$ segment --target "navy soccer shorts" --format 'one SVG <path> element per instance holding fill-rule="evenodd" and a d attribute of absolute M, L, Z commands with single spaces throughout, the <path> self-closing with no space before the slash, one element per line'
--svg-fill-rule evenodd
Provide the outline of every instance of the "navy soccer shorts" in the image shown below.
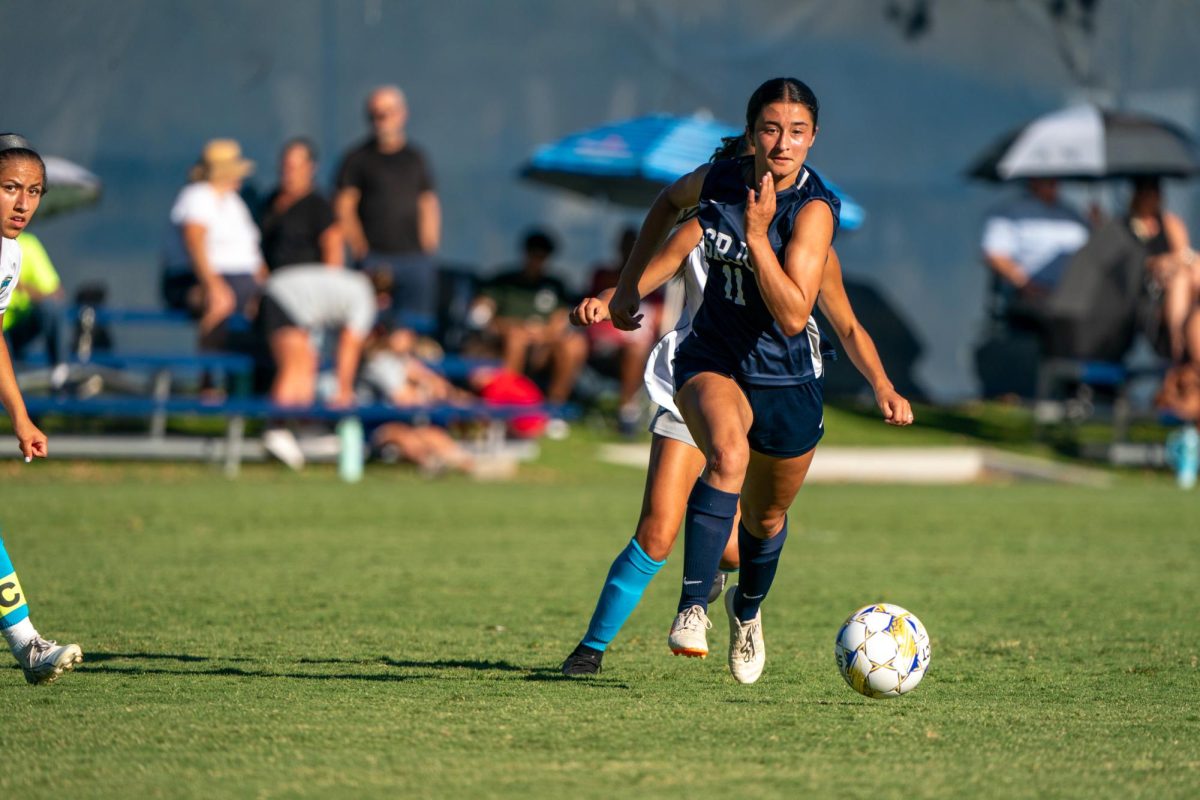
<path fill-rule="evenodd" d="M 806 453 L 817 445 L 823 435 L 823 378 L 818 378 L 799 385 L 781 386 L 752 386 L 736 381 L 748 400 L 753 414 L 753 422 L 748 433 L 749 447 L 756 452 L 776 458 L 792 458 Z M 674 367 L 676 392 L 692 377 L 702 372 L 713 372 L 737 380 L 729 372 L 716 366 L 705 357 L 677 352 Z"/>

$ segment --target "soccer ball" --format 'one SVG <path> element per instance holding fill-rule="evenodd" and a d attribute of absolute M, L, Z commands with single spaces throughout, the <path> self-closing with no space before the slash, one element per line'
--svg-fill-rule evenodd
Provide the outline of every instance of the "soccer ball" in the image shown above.
<path fill-rule="evenodd" d="M 919 619 L 905 609 L 895 605 L 879 603 L 863 607 L 849 616 L 838 632 L 834 650 L 838 669 L 848 684 L 863 695 L 876 699 L 895 697 L 910 691 L 918 685 L 924 675 L 930 661 L 930 644 L 928 634 Z"/>

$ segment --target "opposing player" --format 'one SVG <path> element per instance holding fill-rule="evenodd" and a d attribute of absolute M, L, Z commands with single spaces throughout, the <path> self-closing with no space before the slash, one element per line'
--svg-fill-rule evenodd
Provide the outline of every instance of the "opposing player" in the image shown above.
<path fill-rule="evenodd" d="M 609 307 L 616 328 L 636 329 L 640 282 L 661 241 L 680 211 L 699 204 L 698 220 L 675 246 L 690 249 L 702 241 L 711 276 L 690 334 L 680 345 L 674 361 L 675 399 L 689 430 L 705 454 L 706 466 L 687 499 L 683 587 L 670 643 L 706 653 L 707 599 L 740 502 L 742 518 L 738 529 L 741 583 L 725 594 L 730 624 L 729 669 L 740 683 L 754 683 L 765 665 L 760 607 L 772 584 L 787 531 L 787 512 L 805 478 L 823 429 L 822 385 L 824 346 L 812 313 L 825 278 L 840 202 L 804 162 L 817 132 L 819 105 L 810 88 L 793 78 L 777 78 L 760 85 L 748 102 L 746 133 L 756 153 L 751 157 L 704 165 L 665 189 L 650 209 Z M 887 386 L 879 385 L 885 421 L 902 426 L 912 423 L 909 403 Z"/>
<path fill-rule="evenodd" d="M 16 238 L 28 223 L 37 209 L 45 190 L 45 167 L 43 161 L 24 138 L 13 134 L 0 134 L 0 298 L 0 324 L 20 275 L 21 255 Z M 0 540 L 0 630 L 21 667 L 27 681 L 32 684 L 50 683 L 82 661 L 82 652 L 77 644 L 60 645 L 42 638 L 32 624 L 25 596 L 2 540 Z M 20 449 L 26 461 L 47 456 L 47 438 L 29 418 L 15 376 L 7 345 L 0 338 L 0 399 L 11 419 Z"/>
<path fill-rule="evenodd" d="M 672 549 L 684 515 L 687 497 L 706 462 L 674 405 L 671 363 L 677 343 L 689 333 L 691 320 L 702 299 L 708 266 L 699 247 L 681 256 L 680 247 L 671 245 L 688 230 L 686 225 L 677 230 L 664 250 L 675 256 L 660 255 L 646 271 L 638 290 L 643 297 L 679 273 L 685 285 L 685 305 L 678 323 L 652 350 L 645 371 L 645 383 L 652 399 L 660 406 L 650 425 L 652 440 L 642 507 L 634 537 L 613 562 L 585 636 L 561 667 L 564 675 L 573 676 L 599 673 L 604 652 L 638 603 L 652 578 L 662 567 Z M 608 303 L 611 291 L 583 300 L 572 313 L 572 323 L 592 326 L 609 318 Z M 717 599 L 729 573 L 737 570 L 737 541 L 730 535 L 717 579 L 710 592 L 709 603 Z"/>
<path fill-rule="evenodd" d="M 674 277 L 682 279 L 685 293 L 684 306 L 674 328 L 653 347 L 644 370 L 644 383 L 651 398 L 659 407 L 650 424 L 652 440 L 642 507 L 634 537 L 613 562 L 585 636 L 561 666 L 565 676 L 598 674 L 605 650 L 639 602 L 653 576 L 662 568 L 675 542 L 683 518 L 687 496 L 704 466 L 704 455 L 697 447 L 673 402 L 672 360 L 677 343 L 689 333 L 692 319 L 701 302 L 708 270 L 701 247 L 697 247 L 672 261 L 666 256 L 659 258 L 645 271 L 638 290 L 643 297 Z M 581 301 L 571 314 L 571 323 L 585 327 L 609 319 L 608 303 L 615 290 L 611 289 Z M 737 571 L 737 541 L 731 535 L 708 601 L 716 601 L 729 575 Z M 725 137 L 709 161 L 733 158 L 745 149 L 745 136 Z"/>

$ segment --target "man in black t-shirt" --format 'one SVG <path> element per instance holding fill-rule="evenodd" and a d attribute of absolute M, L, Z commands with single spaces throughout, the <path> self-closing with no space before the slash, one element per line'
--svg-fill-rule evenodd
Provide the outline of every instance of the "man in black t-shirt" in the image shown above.
<path fill-rule="evenodd" d="M 316 156 L 315 146 L 308 139 L 296 138 L 285 143 L 280 156 L 280 183 L 261 207 L 258 221 L 262 236 L 261 246 L 266 264 L 272 272 L 290 265 L 321 263 L 337 266 L 344 265 L 344 238 L 328 201 L 315 190 Z"/>
<path fill-rule="evenodd" d="M 365 105 L 374 136 L 346 154 L 339 171 L 334 206 L 354 259 L 360 268 L 369 271 L 389 270 L 393 275 L 395 310 L 432 317 L 436 312 L 436 274 L 432 256 L 439 246 L 441 223 L 440 206 L 430 170 L 422 152 L 408 141 L 406 134 L 407 108 L 403 93 L 395 86 L 385 86 L 372 91 Z"/>

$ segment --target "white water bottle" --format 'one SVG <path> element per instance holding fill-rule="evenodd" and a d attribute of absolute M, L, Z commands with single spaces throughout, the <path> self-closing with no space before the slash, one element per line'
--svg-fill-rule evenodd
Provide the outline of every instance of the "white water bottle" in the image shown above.
<path fill-rule="evenodd" d="M 338 469 L 340 478 L 344 481 L 350 483 L 358 482 L 362 478 L 364 459 L 364 437 L 362 423 L 356 416 L 349 416 L 341 419 L 337 425 L 337 435 L 339 442 L 339 452 Z"/>

